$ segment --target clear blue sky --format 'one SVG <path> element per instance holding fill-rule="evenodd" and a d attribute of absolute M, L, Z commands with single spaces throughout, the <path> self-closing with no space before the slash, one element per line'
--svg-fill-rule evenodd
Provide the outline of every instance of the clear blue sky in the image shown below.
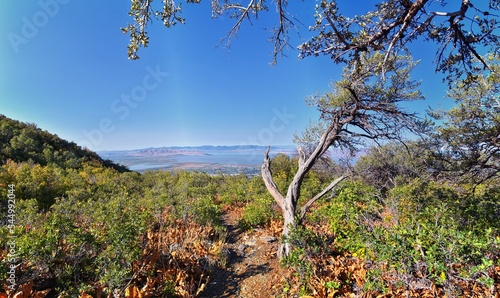
<path fill-rule="evenodd" d="M 0 35 L 3 41 L 0 51 L 0 113 L 18 120 L 35 123 L 41 128 L 94 150 L 128 149 L 178 145 L 292 144 L 293 133 L 302 131 L 317 115 L 313 108 L 308 108 L 303 100 L 306 96 L 327 91 L 331 82 L 339 77 L 340 68 L 326 57 L 297 60 L 297 50 L 286 51 L 287 57 L 281 58 L 276 66 L 270 66 L 272 48 L 267 30 L 273 25 L 273 13 L 261 14 L 253 26 L 245 25 L 229 50 L 214 47 L 230 28 L 235 20 L 226 18 L 212 19 L 208 2 L 198 5 L 183 4 L 187 24 L 168 29 L 157 22 L 150 26 L 150 47 L 140 50 L 141 60 L 133 61 L 127 59 L 128 36 L 119 30 L 131 21 L 128 16 L 130 1 L 96 1 L 43 0 L 39 1 L 3 1 L 0 5 Z M 438 107 L 438 101 L 447 107 L 450 103 L 444 100 L 445 87 L 433 73 L 432 58 L 434 51 L 426 52 L 422 50 L 419 54 L 429 63 L 419 65 L 414 77 L 423 80 L 423 91 L 428 99 L 408 107 L 422 112 L 429 106 Z M 299 2 L 300 17 L 306 26 L 312 24 L 315 1 Z M 307 38 L 308 31 L 303 28 L 301 38 Z M 299 45 L 300 39 L 295 37 L 294 43 Z"/>

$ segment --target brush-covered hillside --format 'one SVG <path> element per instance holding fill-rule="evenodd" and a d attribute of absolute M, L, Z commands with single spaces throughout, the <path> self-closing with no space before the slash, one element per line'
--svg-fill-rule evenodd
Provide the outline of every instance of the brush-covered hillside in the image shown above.
<path fill-rule="evenodd" d="M 109 160 L 104 160 L 94 152 L 83 148 L 72 142 L 67 141 L 58 137 L 57 135 L 38 128 L 36 124 L 17 121 L 0 114 L 0 164 L 4 164 L 9 160 L 17 162 L 29 161 L 36 164 L 43 165 L 54 164 L 63 168 L 77 168 L 82 167 L 83 163 L 90 162 L 115 169 L 121 172 L 128 171 L 125 167 L 115 164 Z"/>

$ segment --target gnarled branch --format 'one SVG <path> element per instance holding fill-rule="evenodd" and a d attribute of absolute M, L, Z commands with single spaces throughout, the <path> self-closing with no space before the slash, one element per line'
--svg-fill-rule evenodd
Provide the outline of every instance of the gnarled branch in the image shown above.
<path fill-rule="evenodd" d="M 266 149 L 264 161 L 261 167 L 261 174 L 265 185 L 267 189 L 271 195 L 277 203 L 283 212 L 285 209 L 285 199 L 281 193 L 279 191 L 272 177 L 272 174 L 270 168 L 270 160 L 269 156 L 270 146 L 268 146 L 267 151 Z"/>
<path fill-rule="evenodd" d="M 304 218 L 309 208 L 318 200 L 322 197 L 328 192 L 330 191 L 341 182 L 348 177 L 350 177 L 348 175 L 344 175 L 340 177 L 331 182 L 326 188 L 308 201 L 304 204 L 300 211 L 299 218 L 299 222 L 301 222 Z"/>

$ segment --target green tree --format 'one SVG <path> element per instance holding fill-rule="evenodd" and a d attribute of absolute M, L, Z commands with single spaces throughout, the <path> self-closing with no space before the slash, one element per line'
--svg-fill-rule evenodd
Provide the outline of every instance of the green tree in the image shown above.
<path fill-rule="evenodd" d="M 456 101 L 456 106 L 447 111 L 441 110 L 432 112 L 431 115 L 443 123 L 437 127 L 437 134 L 433 134 L 433 139 L 441 149 L 438 153 L 438 158 L 446 162 L 445 169 L 451 171 L 454 175 L 458 173 L 462 181 L 480 182 L 488 179 L 500 177 L 500 99 L 499 95 L 500 87 L 500 66 L 496 64 L 491 64 L 490 70 L 485 70 L 483 74 L 471 75 L 462 80 L 456 82 L 447 95 Z M 495 63 L 499 61 L 492 58 L 487 60 Z"/>
<path fill-rule="evenodd" d="M 12 137 L 10 141 L 10 146 L 13 152 L 16 159 L 25 160 L 31 159 L 34 161 L 39 162 L 39 159 L 37 155 L 37 150 L 40 146 L 36 133 L 33 129 L 27 128 L 20 131 L 20 133 Z"/>
<path fill-rule="evenodd" d="M 368 149 L 365 155 L 361 156 L 355 165 L 354 169 L 357 176 L 364 182 L 375 187 L 384 193 L 388 190 L 398 185 L 398 183 L 406 183 L 416 178 L 431 178 L 434 173 L 429 170 L 430 166 L 433 166 L 433 162 L 432 153 L 425 142 L 393 142 L 380 146 L 373 146 Z"/>
<path fill-rule="evenodd" d="M 415 63 L 407 56 L 396 56 L 391 58 L 389 67 L 382 63 L 385 58 L 381 52 L 376 52 L 371 55 L 367 53 L 361 54 L 358 60 L 346 67 L 341 80 L 336 83 L 333 91 L 312 99 L 310 104 L 315 105 L 321 114 L 321 121 L 318 126 L 312 127 L 309 131 L 320 131 L 322 135 L 316 135 L 306 132 L 301 144 L 308 149 L 306 153 L 300 146 L 299 149 L 298 167 L 290 183 L 285 194 L 281 192 L 276 183 L 272 174 L 271 161 L 268 156 L 269 150 L 265 153 L 265 159 L 262 168 L 262 176 L 268 190 L 277 203 L 281 210 L 284 218 L 283 235 L 284 241 L 278 250 L 278 257 L 287 256 L 291 251 L 291 244 L 288 240 L 291 231 L 300 225 L 310 207 L 350 174 L 341 175 L 315 196 L 309 199 L 299 208 L 298 204 L 302 185 L 307 174 L 330 147 L 353 148 L 366 139 L 378 140 L 383 139 L 400 139 L 403 132 L 407 130 L 415 131 L 417 120 L 414 114 L 406 112 L 398 105 L 402 102 L 421 99 L 421 94 L 417 89 L 419 84 L 410 78 L 410 73 Z"/>
<path fill-rule="evenodd" d="M 294 174 L 297 169 L 297 160 L 292 159 L 288 155 L 284 154 L 279 154 L 272 158 L 271 167 L 270 169 L 273 174 L 274 180 L 280 192 L 285 192 L 289 184 L 292 180 Z"/>
<path fill-rule="evenodd" d="M 399 139 L 403 131 L 408 129 L 414 132 L 421 128 L 413 113 L 407 113 L 399 107 L 399 102 L 421 98 L 417 83 L 409 78 L 409 74 L 414 65 L 411 59 L 418 41 L 436 49 L 435 60 L 436 70 L 445 73 L 449 85 L 461 78 L 477 75 L 483 69 L 492 70 L 492 62 L 483 58 L 485 54 L 496 54 L 500 48 L 498 13 L 500 6 L 499 0 L 481 1 L 463 0 L 459 3 L 449 3 L 438 0 L 398 0 L 376 1 L 373 9 L 358 9 L 350 15 L 336 0 L 323 0 L 316 4 L 315 22 L 310 27 L 314 35 L 299 46 L 299 57 L 326 55 L 331 57 L 334 62 L 345 66 L 342 78 L 335 84 L 333 92 L 312 98 L 310 104 L 316 106 L 320 113 L 320 121 L 317 127 L 308 129 L 299 149 L 298 167 L 285 192 L 272 175 L 271 161 L 266 151 L 262 174 L 266 186 L 283 213 L 285 240 L 291 229 L 300 224 L 310 206 L 348 176 L 343 173 L 322 191 L 298 207 L 302 184 L 307 174 L 330 147 L 355 149 L 363 139 Z M 289 32 L 299 22 L 288 9 L 288 1 L 278 0 L 269 5 L 263 0 L 249 0 L 247 4 L 216 0 L 212 2 L 212 16 L 228 15 L 236 21 L 224 39 L 228 41 L 237 34 L 242 24 L 274 6 L 276 13 L 276 25 L 270 36 L 274 44 L 273 61 L 290 45 Z M 158 18 L 167 28 L 185 22 L 180 4 L 170 0 L 162 1 L 161 7 L 155 8 L 151 0 L 132 0 L 130 15 L 134 21 L 122 30 L 131 36 L 128 54 L 130 59 L 138 59 L 137 53 L 140 47 L 147 47 L 149 40 L 146 29 L 153 18 Z M 279 247 L 278 256 L 284 256 L 290 252 L 291 244 L 286 242 Z M 472 84 L 474 80 L 463 80 L 464 84 Z M 200 0 L 187 0 L 189 4 Z"/>

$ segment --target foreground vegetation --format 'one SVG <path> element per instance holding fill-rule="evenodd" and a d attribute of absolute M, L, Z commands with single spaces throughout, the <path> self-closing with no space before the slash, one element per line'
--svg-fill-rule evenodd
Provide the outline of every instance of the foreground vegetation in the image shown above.
<path fill-rule="evenodd" d="M 35 297 L 53 296 L 74 297 L 85 293 L 86 297 L 104 297 L 113 295 L 135 297 L 134 291 L 146 297 L 170 296 L 189 297 L 200 295 L 210 279 L 212 270 L 227 265 L 228 257 L 223 250 L 226 232 L 220 221 L 221 210 L 236 206 L 244 207 L 240 224 L 245 230 L 265 226 L 279 215 L 259 176 L 213 176 L 198 172 L 182 172 L 119 173 L 113 169 L 87 164 L 78 169 L 64 169 L 54 165 L 42 165 L 10 162 L 1 167 L 1 180 L 15 185 L 16 194 L 15 215 L 15 247 L 17 254 L 14 262 L 8 258 L 9 229 L 5 225 L 1 230 L 2 247 L 1 278 L 7 281 L 10 265 L 16 264 L 16 291 L 8 290 L 9 283 L 4 284 L 4 292 L 31 291 Z M 397 185 L 382 194 L 376 187 L 358 179 L 347 180 L 336 194 L 313 210 L 304 227 L 293 232 L 294 251 L 281 263 L 291 269 L 289 285 L 283 284 L 283 296 L 313 294 L 320 297 L 342 296 L 349 293 L 373 295 L 384 293 L 395 296 L 411 293 L 432 293 L 440 295 L 482 297 L 498 293 L 500 240 L 499 234 L 500 190 L 496 184 L 483 184 L 469 189 L 417 178 Z M 297 162 L 285 156 L 279 156 L 273 160 L 278 183 L 285 185 Z M 316 169 L 307 179 L 303 193 L 305 197 L 328 182 L 328 173 Z M 6 198 L 8 186 L 3 185 L 1 196 Z M 48 208 L 46 203 L 54 197 L 55 201 Z"/>
<path fill-rule="evenodd" d="M 1 216 L 5 223 L 0 229 L 0 277 L 3 282 L 0 297 L 17 294 L 21 297 L 186 297 L 203 296 L 204 291 L 219 269 L 230 267 L 231 257 L 224 247 L 228 239 L 228 232 L 222 214 L 238 208 L 239 227 L 243 230 L 268 229 L 270 235 L 280 235 L 282 219 L 277 204 L 269 194 L 261 178 L 243 175 L 211 175 L 201 172 L 148 172 L 141 174 L 127 171 L 94 158 L 76 158 L 75 152 L 59 150 L 42 151 L 46 162 L 33 149 L 26 161 L 6 159 L 0 167 Z M 420 143 L 410 143 L 406 147 L 391 143 L 370 150 L 356 162 L 351 176 L 311 209 L 303 224 L 292 230 L 288 240 L 294 250 L 280 262 L 287 273 L 281 279 L 279 296 L 312 295 L 318 297 L 371 296 L 396 297 L 403 296 L 492 297 L 500 295 L 500 185 L 495 178 L 478 183 L 456 183 L 445 174 L 431 169 L 432 154 Z M 319 160 L 303 181 L 300 201 L 306 201 L 347 169 L 326 158 Z M 270 163 L 276 187 L 283 193 L 297 171 L 298 159 L 278 154 Z M 45 137 L 62 144 L 57 137 L 35 129 L 36 143 L 47 147 Z M 12 146 L 25 129 L 34 129 L 32 125 L 18 124 L 19 131 L 7 140 Z M 3 144 L 2 153 L 7 155 L 9 146 Z"/>

